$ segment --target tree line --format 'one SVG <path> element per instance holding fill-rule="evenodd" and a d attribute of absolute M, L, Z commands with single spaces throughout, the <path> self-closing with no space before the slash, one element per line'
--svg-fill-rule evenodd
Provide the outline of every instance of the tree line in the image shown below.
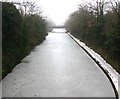
<path fill-rule="evenodd" d="M 48 28 L 46 19 L 42 16 L 40 11 L 35 9 L 34 3 L 29 3 L 31 2 L 24 3 L 24 6 L 27 5 L 25 8 L 25 10 L 16 8 L 16 7 L 13 3 L 7 2 L 2 2 L 2 78 L 4 78 L 8 73 L 12 71 L 12 70 L 25 56 L 27 54 L 37 45 L 43 41 L 47 35 Z M 29 9 L 26 8 L 29 7 Z"/>
<path fill-rule="evenodd" d="M 120 73 L 120 52 L 120 3 L 119 1 L 115 1 L 95 0 L 94 2 L 90 3 L 86 3 L 82 5 L 79 5 L 79 9 L 71 14 L 69 17 L 69 18 L 65 23 L 65 25 L 68 31 L 77 38 L 84 42 L 90 47 L 92 48 L 97 52 L 105 59 L 106 59 L 108 63 L 109 63 Z"/>

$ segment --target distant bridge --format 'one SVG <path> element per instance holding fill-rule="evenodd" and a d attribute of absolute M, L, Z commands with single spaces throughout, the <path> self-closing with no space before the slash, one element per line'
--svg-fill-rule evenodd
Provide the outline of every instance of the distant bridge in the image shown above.
<path fill-rule="evenodd" d="M 48 28 L 65 28 L 65 26 L 51 26 Z"/>

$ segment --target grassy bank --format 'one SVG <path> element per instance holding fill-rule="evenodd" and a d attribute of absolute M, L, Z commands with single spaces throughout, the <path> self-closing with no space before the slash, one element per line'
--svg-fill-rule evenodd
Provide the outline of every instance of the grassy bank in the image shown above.
<path fill-rule="evenodd" d="M 108 64 L 109 63 L 119 74 L 120 72 L 120 64 L 119 60 L 112 56 L 110 52 L 109 54 L 107 50 L 106 51 L 104 47 L 96 45 L 91 44 L 87 42 L 86 43 L 87 45 L 100 55 L 103 57 L 101 58 L 104 58 Z"/>
<path fill-rule="evenodd" d="M 114 4 L 108 1 L 108 4 L 100 0 L 96 1 L 94 1 L 95 5 L 83 4 L 85 5 L 80 5 L 78 10 L 74 12 L 70 15 L 68 20 L 66 21 L 65 25 L 68 31 L 77 38 L 81 40 L 81 41 L 85 43 L 95 51 L 101 55 L 108 63 L 112 65 L 114 69 L 120 73 L 120 52 L 120 2 L 115 2 Z M 109 7 L 109 8 L 106 7 L 110 6 Z M 94 7 L 95 9 L 92 8 Z"/>

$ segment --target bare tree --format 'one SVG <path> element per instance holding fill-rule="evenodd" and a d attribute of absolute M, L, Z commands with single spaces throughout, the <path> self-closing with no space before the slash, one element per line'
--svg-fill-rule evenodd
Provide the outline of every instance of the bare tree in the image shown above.
<path fill-rule="evenodd" d="M 103 15 L 105 12 L 105 8 L 106 6 L 109 2 L 106 0 L 93 0 L 93 2 L 85 2 L 85 3 L 89 9 L 89 12 L 96 15 L 96 17 L 103 16 Z"/>
<path fill-rule="evenodd" d="M 110 1 L 110 2 L 112 6 L 112 8 L 120 18 L 120 0 L 119 2 L 118 0 L 114 2 Z"/>
<path fill-rule="evenodd" d="M 22 2 L 11 2 L 14 4 L 19 6 L 19 11 L 22 13 L 24 13 L 22 14 L 26 16 L 28 14 L 29 15 L 34 14 L 38 14 L 39 16 L 42 12 L 40 8 L 38 6 L 37 8 L 36 1 L 34 2 L 30 2 L 22 0 L 24 1 Z"/>

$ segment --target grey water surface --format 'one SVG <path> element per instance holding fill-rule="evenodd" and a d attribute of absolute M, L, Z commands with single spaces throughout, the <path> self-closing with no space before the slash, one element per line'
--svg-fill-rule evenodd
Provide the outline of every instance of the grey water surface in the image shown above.
<path fill-rule="evenodd" d="M 2 81 L 2 93 L 3 97 L 115 97 L 114 91 L 111 84 L 106 76 L 102 71 L 86 53 L 78 46 L 76 42 L 75 43 L 68 34 L 64 33 L 57 33 L 53 32 L 55 33 L 49 33 L 49 35 L 47 36 L 45 41 L 39 45 L 27 56 L 23 59 L 23 61 L 14 68 L 13 72 L 6 76 Z"/>

